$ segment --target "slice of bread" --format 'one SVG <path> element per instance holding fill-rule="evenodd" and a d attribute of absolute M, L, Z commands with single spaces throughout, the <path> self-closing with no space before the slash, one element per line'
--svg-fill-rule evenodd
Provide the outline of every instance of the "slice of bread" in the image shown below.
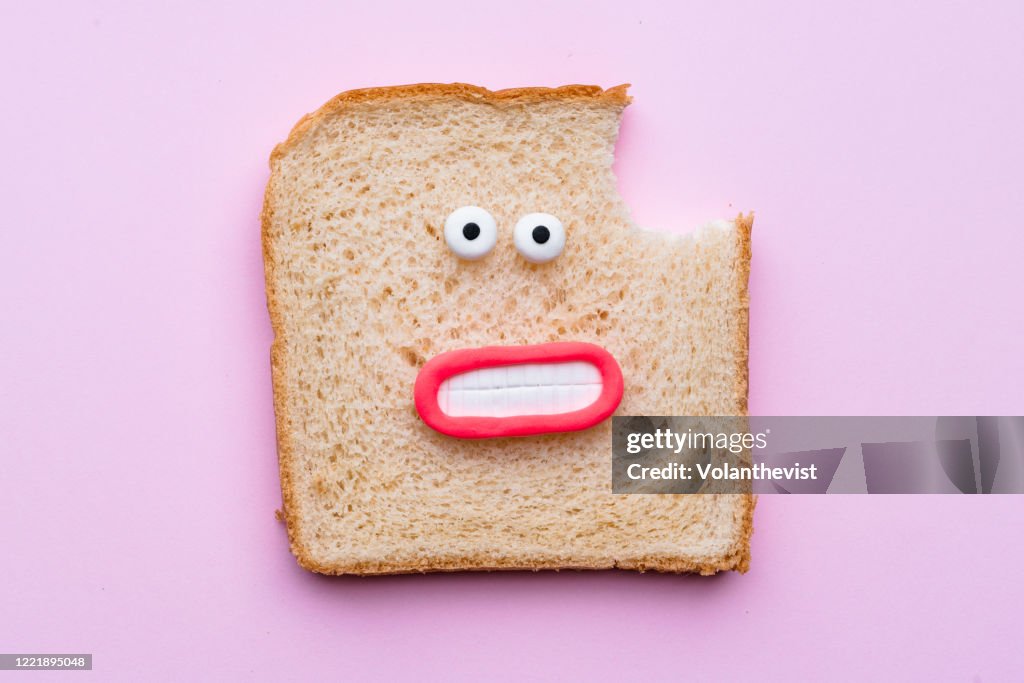
<path fill-rule="evenodd" d="M 271 354 L 284 513 L 292 550 L 302 567 L 328 574 L 369 574 L 474 569 L 614 568 L 708 573 L 747 569 L 754 502 L 751 495 L 616 495 L 611 492 L 610 419 L 582 432 L 465 441 L 433 431 L 417 415 L 412 391 L 420 367 L 437 354 L 458 348 L 568 341 L 592 342 L 610 351 L 621 365 L 625 387 L 617 415 L 745 415 L 747 390 L 747 331 L 751 217 L 714 223 L 684 237 L 636 229 L 617 191 L 611 165 L 621 112 L 629 102 L 625 85 L 609 89 L 586 86 L 489 91 L 475 86 L 425 84 L 344 92 L 304 119 L 273 152 L 262 220 L 268 303 L 275 336 Z M 466 204 L 485 207 L 498 222 L 498 246 L 483 260 L 460 260 L 447 248 L 443 231 L 447 215 Z M 561 257 L 541 265 L 529 264 L 513 247 L 512 229 L 520 216 L 544 211 L 562 219 L 568 238 Z"/>

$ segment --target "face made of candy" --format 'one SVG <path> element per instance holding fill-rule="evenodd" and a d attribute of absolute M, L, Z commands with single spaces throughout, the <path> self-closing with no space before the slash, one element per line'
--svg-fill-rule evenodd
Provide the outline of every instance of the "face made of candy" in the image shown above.
<path fill-rule="evenodd" d="M 445 352 L 429 360 L 418 373 L 413 393 L 417 412 L 429 427 L 456 438 L 485 438 L 532 435 L 586 429 L 608 418 L 620 404 L 624 388 L 622 372 L 614 357 L 601 346 L 577 341 L 563 341 L 532 345 L 475 347 Z M 496 221 L 488 211 L 478 206 L 464 206 L 452 212 L 444 224 L 444 238 L 454 257 L 467 260 L 485 259 L 496 246 L 499 236 Z M 515 248 L 526 263 L 547 264 L 558 258 L 566 245 L 566 231 L 561 221 L 549 213 L 527 213 L 517 221 L 512 234 Z"/>

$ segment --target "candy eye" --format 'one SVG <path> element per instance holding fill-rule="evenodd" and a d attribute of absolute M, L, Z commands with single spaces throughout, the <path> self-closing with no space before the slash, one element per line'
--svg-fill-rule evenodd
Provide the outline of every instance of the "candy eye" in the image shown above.
<path fill-rule="evenodd" d="M 533 263 L 546 263 L 560 255 L 564 247 L 566 239 L 564 227 L 559 219 L 547 213 L 532 213 L 524 216 L 518 221 L 514 229 L 514 243 L 517 249 L 524 258 Z"/>
<path fill-rule="evenodd" d="M 464 206 L 451 213 L 445 223 L 444 232 L 446 241 L 449 247 L 458 257 L 469 260 L 479 259 L 487 255 L 494 247 L 497 240 L 497 231 L 496 222 L 489 212 L 479 207 L 471 206 Z"/>

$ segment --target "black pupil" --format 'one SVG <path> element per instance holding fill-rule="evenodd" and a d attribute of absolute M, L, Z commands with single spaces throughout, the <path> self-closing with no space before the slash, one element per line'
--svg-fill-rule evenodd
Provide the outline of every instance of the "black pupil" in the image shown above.
<path fill-rule="evenodd" d="M 532 237 L 535 242 L 539 244 L 545 244 L 550 238 L 550 230 L 545 226 L 536 226 L 532 232 Z"/>
<path fill-rule="evenodd" d="M 476 223 L 472 222 L 465 224 L 462 231 L 465 238 L 470 241 L 475 240 L 479 236 L 481 231 L 479 227 Z"/>

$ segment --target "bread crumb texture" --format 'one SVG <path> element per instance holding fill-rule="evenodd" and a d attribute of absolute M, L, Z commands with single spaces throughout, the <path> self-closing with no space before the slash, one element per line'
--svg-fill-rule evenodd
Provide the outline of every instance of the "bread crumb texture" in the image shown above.
<path fill-rule="evenodd" d="M 754 500 L 750 495 L 613 495 L 610 482 L 610 420 L 587 431 L 515 439 L 459 440 L 431 431 L 416 414 L 412 391 L 418 369 L 437 353 L 464 347 L 582 341 L 600 344 L 616 356 L 627 383 L 619 414 L 745 414 L 747 387 L 747 295 L 751 218 L 715 223 L 684 237 L 636 229 L 617 191 L 611 165 L 621 112 L 629 101 L 624 86 L 607 90 L 586 86 L 492 92 L 469 85 L 419 85 L 346 92 L 302 120 L 273 154 L 262 220 L 268 302 L 275 336 L 271 351 L 284 515 L 292 549 L 301 565 L 316 572 L 368 574 L 477 569 L 619 568 L 703 573 L 747 569 Z M 498 245 L 488 257 L 473 263 L 456 258 L 444 243 L 443 224 L 451 210 L 476 204 L 490 211 L 499 225 Z M 520 215 L 540 211 L 556 215 L 567 228 L 565 253 L 547 265 L 528 264 L 513 247 L 512 228 Z"/>

